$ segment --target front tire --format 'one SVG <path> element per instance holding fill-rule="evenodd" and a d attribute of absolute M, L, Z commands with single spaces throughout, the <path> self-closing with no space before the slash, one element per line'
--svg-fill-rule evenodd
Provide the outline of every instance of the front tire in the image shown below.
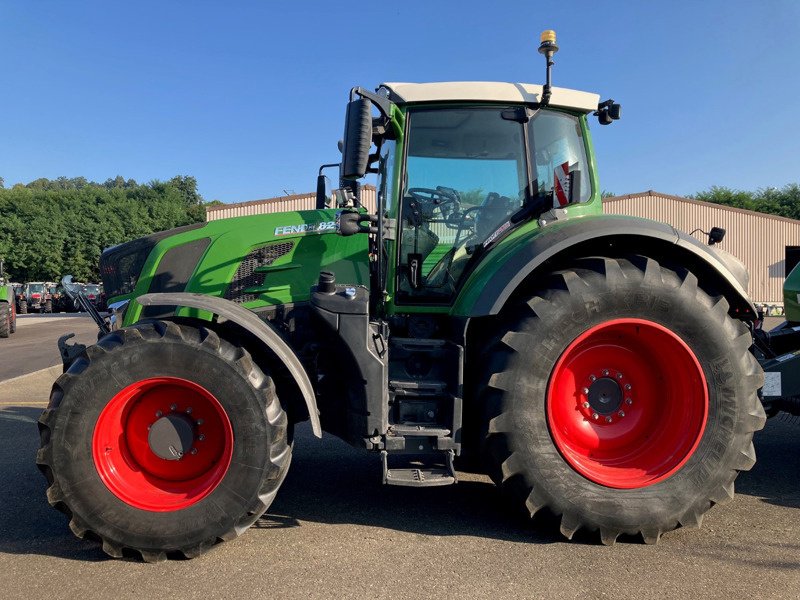
<path fill-rule="evenodd" d="M 26 301 L 20 301 L 19 306 L 19 313 L 22 314 L 27 314 L 28 312 L 28 306 Z"/>
<path fill-rule="evenodd" d="M 561 519 L 561 532 L 569 539 L 580 528 L 600 532 L 602 543 L 613 544 L 620 534 L 641 535 L 645 542 L 655 543 L 663 533 L 681 526 L 698 526 L 710 506 L 733 498 L 733 483 L 739 471 L 750 469 L 756 460 L 751 435 L 765 424 L 765 416 L 756 392 L 763 384 L 763 373 L 749 350 L 752 339 L 746 325 L 730 317 L 728 302 L 722 297 L 713 298 L 700 288 L 696 276 L 684 269 L 669 269 L 646 257 L 632 257 L 628 260 L 603 258 L 578 260 L 573 268 L 554 274 L 546 287 L 508 313 L 507 330 L 488 351 L 492 358 L 485 377 L 482 398 L 485 409 L 485 455 L 490 475 L 532 516 L 545 507 Z"/>
<path fill-rule="evenodd" d="M 37 462 L 48 481 L 48 502 L 70 517 L 70 527 L 78 537 L 100 537 L 104 551 L 115 558 L 132 551 L 148 562 L 175 556 L 195 557 L 219 541 L 239 536 L 267 510 L 287 472 L 292 452 L 287 417 L 277 398 L 271 377 L 254 364 L 248 352 L 220 338 L 212 330 L 162 322 L 141 324 L 109 334 L 85 351 L 54 384 L 49 405 L 39 420 L 41 443 Z"/>

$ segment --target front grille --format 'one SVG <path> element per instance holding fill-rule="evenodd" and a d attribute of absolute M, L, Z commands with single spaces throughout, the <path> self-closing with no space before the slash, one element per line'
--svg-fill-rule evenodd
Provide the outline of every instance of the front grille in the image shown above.
<path fill-rule="evenodd" d="M 254 272 L 257 268 L 270 265 L 276 260 L 290 252 L 294 246 L 294 242 L 275 242 L 253 250 L 243 259 L 225 293 L 224 298 L 239 303 L 249 302 L 256 299 L 257 295 L 244 292 L 249 288 L 263 286 L 265 274 Z"/>

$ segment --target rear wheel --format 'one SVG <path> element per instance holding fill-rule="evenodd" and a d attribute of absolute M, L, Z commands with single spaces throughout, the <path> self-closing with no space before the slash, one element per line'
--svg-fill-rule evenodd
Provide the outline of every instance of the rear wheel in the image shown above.
<path fill-rule="evenodd" d="M 10 307 L 7 303 L 3 302 L 0 305 L 0 338 L 9 338 L 11 331 L 11 321 L 12 317 Z"/>
<path fill-rule="evenodd" d="M 22 314 L 27 314 L 28 312 L 28 308 L 27 301 L 23 300 L 19 302 L 19 313 Z"/>
<path fill-rule="evenodd" d="M 40 419 L 41 447 L 36 461 L 49 482 L 48 497 L 50 503 L 70 516 L 70 527 L 78 537 L 99 537 L 107 553 L 118 558 L 127 550 L 141 555 L 144 560 L 155 561 L 174 556 L 195 557 L 220 540 L 230 540 L 241 534 L 267 510 L 287 472 L 292 452 L 287 417 L 277 398 L 272 379 L 254 364 L 248 352 L 219 338 L 214 331 L 165 322 L 137 325 L 108 335 L 86 350 L 54 384 L 49 406 Z"/>
<path fill-rule="evenodd" d="M 10 324 L 10 333 L 16 333 L 17 322 L 16 307 L 14 303 L 10 303 L 9 308 L 11 313 Z"/>
<path fill-rule="evenodd" d="M 44 305 L 42 311 L 42 312 L 47 313 L 52 313 L 53 311 L 53 305 L 51 300 L 47 300 Z"/>
<path fill-rule="evenodd" d="M 764 377 L 749 349 L 752 339 L 746 325 L 728 316 L 728 302 L 705 294 L 692 272 L 664 268 L 650 258 L 632 257 L 628 260 L 586 259 L 552 277 L 549 285 L 510 313 L 507 332 L 495 342 L 483 392 L 486 420 L 485 454 L 492 478 L 533 515 L 544 507 L 561 517 L 561 531 L 568 539 L 580 528 L 599 531 L 603 543 L 613 543 L 620 534 L 639 534 L 648 542 L 656 542 L 662 533 L 684 525 L 699 525 L 703 515 L 713 504 L 731 499 L 737 471 L 750 469 L 755 460 L 751 434 L 764 425 L 765 416 L 757 396 Z"/>

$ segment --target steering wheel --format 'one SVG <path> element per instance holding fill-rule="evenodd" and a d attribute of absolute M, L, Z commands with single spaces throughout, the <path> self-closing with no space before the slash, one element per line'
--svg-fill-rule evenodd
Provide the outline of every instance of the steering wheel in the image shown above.
<path fill-rule="evenodd" d="M 436 209 L 438 209 L 444 224 L 451 229 L 460 229 L 462 219 L 460 194 L 454 189 L 438 185 L 436 189 L 419 187 L 408 189 L 407 194 L 416 200 L 424 217 L 429 220 L 433 220 Z"/>

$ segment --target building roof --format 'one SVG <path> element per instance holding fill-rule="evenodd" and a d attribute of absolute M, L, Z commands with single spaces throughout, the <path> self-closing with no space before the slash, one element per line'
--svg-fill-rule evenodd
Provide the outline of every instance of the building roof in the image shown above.
<path fill-rule="evenodd" d="M 800 220 L 793 219 L 772 214 L 749 210 L 731 206 L 703 201 L 659 192 L 652 190 L 648 190 L 643 192 L 604 198 L 602 203 L 606 204 L 636 198 L 651 197 L 702 206 L 734 212 L 743 213 L 749 216 L 775 220 L 787 222 L 795 224 L 800 224 Z"/>
<path fill-rule="evenodd" d="M 219 205 L 206 207 L 206 212 L 211 212 L 239 207 L 256 206 L 278 203 L 289 202 L 308 198 L 312 196 L 316 196 L 316 192 L 310 192 L 302 194 L 285 195 L 277 197 L 262 199 L 233 203 L 224 203 Z M 368 190 L 376 190 L 375 186 L 367 184 L 362 187 Z"/>
<path fill-rule="evenodd" d="M 539 103 L 542 95 L 542 86 L 537 84 L 497 82 L 483 82 L 473 81 L 467 82 L 403 83 L 397 82 L 380 84 L 390 90 L 393 100 L 400 103 L 414 103 L 444 101 L 474 101 L 524 103 Z M 588 113 L 597 110 L 600 95 L 566 88 L 553 87 L 550 102 L 552 106 L 575 109 Z"/>

